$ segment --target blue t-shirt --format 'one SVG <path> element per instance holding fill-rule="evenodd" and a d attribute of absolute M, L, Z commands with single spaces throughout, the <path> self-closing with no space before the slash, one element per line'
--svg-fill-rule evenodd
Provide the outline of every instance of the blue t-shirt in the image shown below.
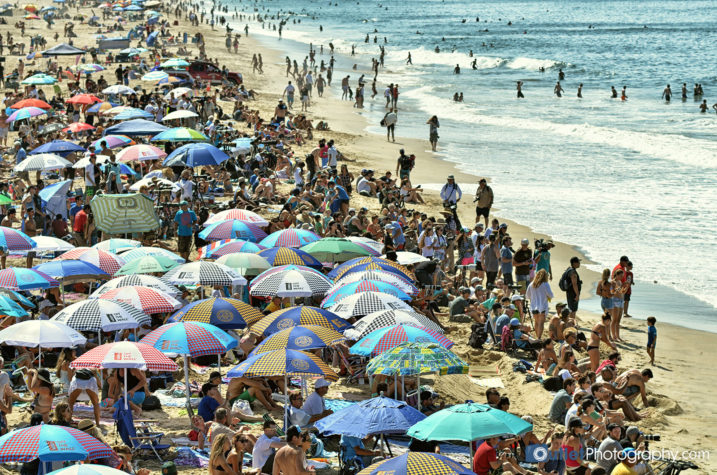
<path fill-rule="evenodd" d="M 508 275 L 512 274 L 513 268 L 512 260 L 513 256 L 513 253 L 509 247 L 503 246 L 501 249 L 501 258 L 509 258 L 510 260 L 509 262 L 505 262 L 501 261 L 501 270 L 504 275 Z"/>
<path fill-rule="evenodd" d="M 19 148 L 16 154 L 16 164 L 20 163 L 27 157 L 27 153 L 23 147 Z"/>
<path fill-rule="evenodd" d="M 523 333 L 521 330 L 517 329 L 515 330 L 514 331 L 513 336 L 517 346 L 521 348 L 526 348 L 529 342 L 521 339 Z"/>
<path fill-rule="evenodd" d="M 75 202 L 76 203 L 72 203 L 71 207 L 69 212 L 70 216 L 74 218 L 78 212 L 82 209 L 83 209 L 83 205 L 79 205 Z"/>
<path fill-rule="evenodd" d="M 342 186 L 336 185 L 337 197 L 337 199 L 342 200 L 349 201 L 350 199 L 348 194 L 344 188 Z"/>
<path fill-rule="evenodd" d="M 192 210 L 183 211 L 181 210 L 176 213 L 174 220 L 178 225 L 177 235 L 182 236 L 193 236 L 192 226 L 197 220 L 196 214 Z"/>
<path fill-rule="evenodd" d="M 657 330 L 655 326 L 654 325 L 648 327 L 648 346 L 652 346 L 655 344 L 657 336 Z"/>
<path fill-rule="evenodd" d="M 551 256 L 549 250 L 544 252 L 540 253 L 541 258 L 537 260 L 536 265 L 536 272 L 542 269 L 549 273 L 550 271 L 550 258 Z M 536 253 L 537 258 L 538 253 Z"/>
<path fill-rule="evenodd" d="M 204 396 L 200 401 L 198 408 L 198 413 L 203 419 L 206 422 L 212 421 L 216 410 L 220 405 L 215 399 L 209 396 Z"/>
<path fill-rule="evenodd" d="M 503 327 L 504 327 L 510 323 L 510 319 L 512 319 L 506 314 L 504 314 L 497 318 L 497 319 L 495 323 L 496 331 L 496 335 L 499 339 L 502 332 Z"/>
<path fill-rule="evenodd" d="M 343 449 L 343 461 L 349 461 L 358 456 L 355 451 L 355 447 L 358 447 L 362 449 L 365 448 L 363 443 L 361 439 L 357 437 L 342 435 L 340 440 L 340 444 Z"/>

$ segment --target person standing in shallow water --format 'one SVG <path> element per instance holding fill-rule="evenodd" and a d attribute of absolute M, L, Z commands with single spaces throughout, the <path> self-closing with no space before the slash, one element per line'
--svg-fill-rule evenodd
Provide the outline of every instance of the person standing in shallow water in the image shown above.
<path fill-rule="evenodd" d="M 582 98 L 582 91 L 583 85 L 581 82 L 578 87 L 577 93 L 577 97 L 580 98 Z"/>
<path fill-rule="evenodd" d="M 439 122 L 437 116 L 433 115 L 427 122 L 429 125 L 429 139 L 432 149 L 432 151 L 436 151 L 438 139 L 439 138 L 438 131 L 439 126 L 440 128 Z"/>
<path fill-rule="evenodd" d="M 668 83 L 666 87 L 663 91 L 662 97 L 666 102 L 670 102 L 672 94 L 671 89 L 669 84 Z"/>
<path fill-rule="evenodd" d="M 523 82 L 521 81 L 517 81 L 516 87 L 517 91 L 517 98 L 520 99 L 520 98 L 524 98 L 524 96 L 522 92 L 522 88 Z"/>
<path fill-rule="evenodd" d="M 554 94 L 558 97 L 562 97 L 562 92 L 563 94 L 564 90 L 560 84 L 559 80 L 555 85 L 554 90 Z"/>
<path fill-rule="evenodd" d="M 627 99 L 626 90 L 626 86 L 623 86 L 621 94 L 621 99 L 622 101 L 626 101 Z"/>

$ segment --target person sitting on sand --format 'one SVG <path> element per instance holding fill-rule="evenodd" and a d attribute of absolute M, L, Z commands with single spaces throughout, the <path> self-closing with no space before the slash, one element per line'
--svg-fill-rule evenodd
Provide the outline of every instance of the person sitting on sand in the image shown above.
<path fill-rule="evenodd" d="M 553 339 L 547 338 L 542 343 L 542 349 L 539 351 L 535 366 L 536 370 L 543 369 L 544 374 L 551 374 L 552 369 L 558 364 L 558 358 L 555 352 Z"/>
<path fill-rule="evenodd" d="M 311 435 L 305 430 L 301 431 L 298 427 L 290 427 L 287 431 L 286 437 L 288 444 L 278 450 L 275 455 L 273 467 L 273 475 L 313 475 L 315 471 L 306 469 L 306 458 L 305 454 L 312 444 Z"/>
<path fill-rule="evenodd" d="M 257 400 L 269 411 L 281 410 L 279 406 L 275 404 L 271 398 L 272 391 L 268 384 L 263 379 L 253 378 L 232 378 L 230 382 L 226 393 L 227 397 L 228 405 L 233 405 L 236 400 L 240 399 L 248 401 L 250 403 Z M 238 416 L 244 420 L 240 414 Z"/>
<path fill-rule="evenodd" d="M 575 353 L 571 350 L 565 350 L 560 356 L 557 364 L 553 370 L 552 376 L 558 376 L 561 370 L 567 369 L 571 374 L 575 375 L 579 374 L 579 370 L 575 362 Z"/>
<path fill-rule="evenodd" d="M 649 407 L 649 402 L 647 398 L 645 385 L 649 380 L 653 378 L 653 372 L 648 368 L 641 371 L 637 369 L 630 369 L 619 375 L 615 380 L 614 393 L 623 395 L 630 403 L 639 393 L 645 408 Z"/>

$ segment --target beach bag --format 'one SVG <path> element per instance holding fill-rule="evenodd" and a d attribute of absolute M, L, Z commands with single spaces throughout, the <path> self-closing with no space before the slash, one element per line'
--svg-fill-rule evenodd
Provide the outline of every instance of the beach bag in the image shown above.
<path fill-rule="evenodd" d="M 563 389 L 563 382 L 562 377 L 558 376 L 556 377 L 551 377 L 544 379 L 543 383 L 543 387 L 548 391 L 552 392 L 556 392 Z"/>
<path fill-rule="evenodd" d="M 487 334 L 485 330 L 485 325 L 480 323 L 473 323 L 471 327 L 471 334 L 468 341 L 469 346 L 477 349 L 482 348 L 487 339 Z"/>
<path fill-rule="evenodd" d="M 571 286 L 570 272 L 574 268 L 570 267 L 565 270 L 565 271 L 562 275 L 559 282 L 559 286 L 560 290 L 564 291 L 568 291 L 568 290 Z"/>
<path fill-rule="evenodd" d="M 162 408 L 161 403 L 157 396 L 150 395 L 145 398 L 142 404 L 142 410 L 146 411 L 159 410 Z"/>
<path fill-rule="evenodd" d="M 77 371 L 76 371 L 75 375 L 76 379 L 86 381 L 96 377 L 95 376 L 94 372 L 88 369 L 81 369 Z"/>
<path fill-rule="evenodd" d="M 232 412 L 238 412 L 245 415 L 250 416 L 254 414 L 248 401 L 240 399 L 234 401 L 232 408 Z"/>

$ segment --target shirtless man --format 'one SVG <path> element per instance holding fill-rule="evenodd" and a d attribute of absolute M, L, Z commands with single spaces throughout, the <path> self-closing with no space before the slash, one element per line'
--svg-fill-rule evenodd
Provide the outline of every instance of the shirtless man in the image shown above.
<path fill-rule="evenodd" d="M 565 338 L 563 332 L 566 326 L 566 325 L 562 318 L 562 310 L 566 308 L 564 306 L 558 309 L 556 305 L 556 313 L 551 318 L 548 326 L 548 330 L 550 338 L 554 341 L 563 341 Z M 569 316 L 569 308 L 567 314 Z"/>
<path fill-rule="evenodd" d="M 250 378 L 234 378 L 230 380 L 227 390 L 226 399 L 229 405 L 233 405 L 234 401 L 238 399 L 242 399 L 251 402 L 258 399 L 268 411 L 276 410 L 280 409 L 278 405 L 274 404 L 271 398 L 271 390 L 267 384 L 262 380 Z"/>
<path fill-rule="evenodd" d="M 618 376 L 615 381 L 614 393 L 623 395 L 630 403 L 636 397 L 639 392 L 644 406 L 646 409 L 649 405 L 647 398 L 645 385 L 649 380 L 653 378 L 653 372 L 649 369 L 645 369 L 641 371 L 637 369 L 631 369 Z"/>
<path fill-rule="evenodd" d="M 281 123 L 283 123 L 285 120 L 287 113 L 287 107 L 284 103 L 282 99 L 279 99 L 278 104 L 275 109 L 275 116 L 277 121 Z"/>
<path fill-rule="evenodd" d="M 23 221 L 24 228 L 24 232 L 27 236 L 31 237 L 35 237 L 37 233 L 35 218 L 35 208 L 28 208 L 26 216 Z M 28 269 L 32 267 L 34 257 L 36 253 L 33 251 L 28 251 L 26 261 L 26 266 Z"/>
<path fill-rule="evenodd" d="M 542 344 L 542 348 L 539 353 L 537 359 L 535 366 L 537 368 L 543 367 L 545 374 L 549 373 L 550 365 L 558 363 L 558 358 L 555 352 L 554 345 L 554 341 L 549 338 L 544 340 Z"/>
<path fill-rule="evenodd" d="M 316 472 L 313 470 L 306 470 L 304 467 L 305 457 L 305 453 L 311 444 L 311 435 L 306 431 L 301 431 L 297 426 L 292 426 L 287 431 L 286 437 L 288 444 L 277 451 L 275 457 L 273 466 L 272 475 L 312 475 Z"/>
<path fill-rule="evenodd" d="M 662 97 L 666 102 L 670 102 L 672 94 L 671 89 L 669 84 L 667 84 L 666 88 L 663 90 Z"/>

